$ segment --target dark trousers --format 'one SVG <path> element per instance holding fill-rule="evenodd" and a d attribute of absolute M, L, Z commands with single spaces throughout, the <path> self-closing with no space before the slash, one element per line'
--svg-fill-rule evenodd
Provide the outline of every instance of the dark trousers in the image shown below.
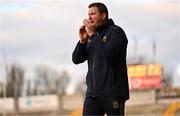
<path fill-rule="evenodd" d="M 86 96 L 84 103 L 83 110 L 83 116 L 96 115 L 101 115 L 103 116 L 105 114 L 108 116 L 114 115 L 119 116 L 124 116 L 124 111 L 125 101 L 118 97 L 90 97 Z"/>

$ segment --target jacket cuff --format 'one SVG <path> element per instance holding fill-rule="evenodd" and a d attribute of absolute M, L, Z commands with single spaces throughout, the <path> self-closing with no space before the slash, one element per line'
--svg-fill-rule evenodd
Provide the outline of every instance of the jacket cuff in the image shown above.
<path fill-rule="evenodd" d="M 98 34 L 99 33 L 96 33 L 92 34 L 89 38 L 91 41 L 95 41 L 96 37 Z"/>
<path fill-rule="evenodd" d="M 82 43 L 79 42 L 81 41 L 78 41 L 77 46 L 81 47 L 85 47 L 86 45 L 86 43 L 82 44 Z"/>

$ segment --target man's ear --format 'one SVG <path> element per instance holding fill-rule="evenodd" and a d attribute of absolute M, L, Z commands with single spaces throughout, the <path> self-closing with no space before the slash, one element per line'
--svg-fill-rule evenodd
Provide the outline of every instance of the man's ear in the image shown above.
<path fill-rule="evenodd" d="M 106 13 L 102 13 L 102 17 L 104 21 L 105 20 L 107 16 L 107 14 Z"/>

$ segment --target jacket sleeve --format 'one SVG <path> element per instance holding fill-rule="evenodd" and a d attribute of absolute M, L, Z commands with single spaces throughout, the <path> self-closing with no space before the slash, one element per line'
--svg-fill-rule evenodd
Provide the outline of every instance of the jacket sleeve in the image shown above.
<path fill-rule="evenodd" d="M 122 51 L 122 52 L 126 50 L 128 41 L 124 31 L 120 28 L 115 28 L 114 30 L 113 28 L 108 36 L 105 41 L 103 41 L 103 37 L 99 35 L 98 34 L 98 33 L 95 34 L 90 37 L 91 41 L 92 41 L 93 45 L 96 49 L 96 52 L 101 55 L 107 57 L 105 58 L 110 58 L 118 54 Z M 92 36 L 97 36 L 95 37 Z"/>
<path fill-rule="evenodd" d="M 73 50 L 72 59 L 73 63 L 76 64 L 83 63 L 87 58 L 86 48 L 86 44 L 80 44 L 80 42 L 78 42 L 76 46 L 74 52 Z"/>

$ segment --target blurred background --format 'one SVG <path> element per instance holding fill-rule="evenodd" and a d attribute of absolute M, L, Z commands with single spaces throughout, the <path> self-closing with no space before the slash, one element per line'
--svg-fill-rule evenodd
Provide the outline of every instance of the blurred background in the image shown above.
<path fill-rule="evenodd" d="M 115 23 L 123 28 L 128 38 L 128 50 L 127 57 L 130 93 L 130 100 L 127 101 L 126 110 L 126 115 L 131 116 L 137 115 L 140 116 L 159 116 L 180 115 L 180 0 L 0 0 L 0 115 L 5 116 L 49 116 L 72 115 L 77 116 L 81 114 L 86 86 L 84 83 L 87 70 L 87 63 L 76 65 L 73 64 L 71 59 L 73 51 L 78 41 L 78 30 L 84 18 L 88 18 L 88 5 L 93 2 L 102 2 L 106 4 L 109 10 L 109 16 L 113 19 Z"/>

